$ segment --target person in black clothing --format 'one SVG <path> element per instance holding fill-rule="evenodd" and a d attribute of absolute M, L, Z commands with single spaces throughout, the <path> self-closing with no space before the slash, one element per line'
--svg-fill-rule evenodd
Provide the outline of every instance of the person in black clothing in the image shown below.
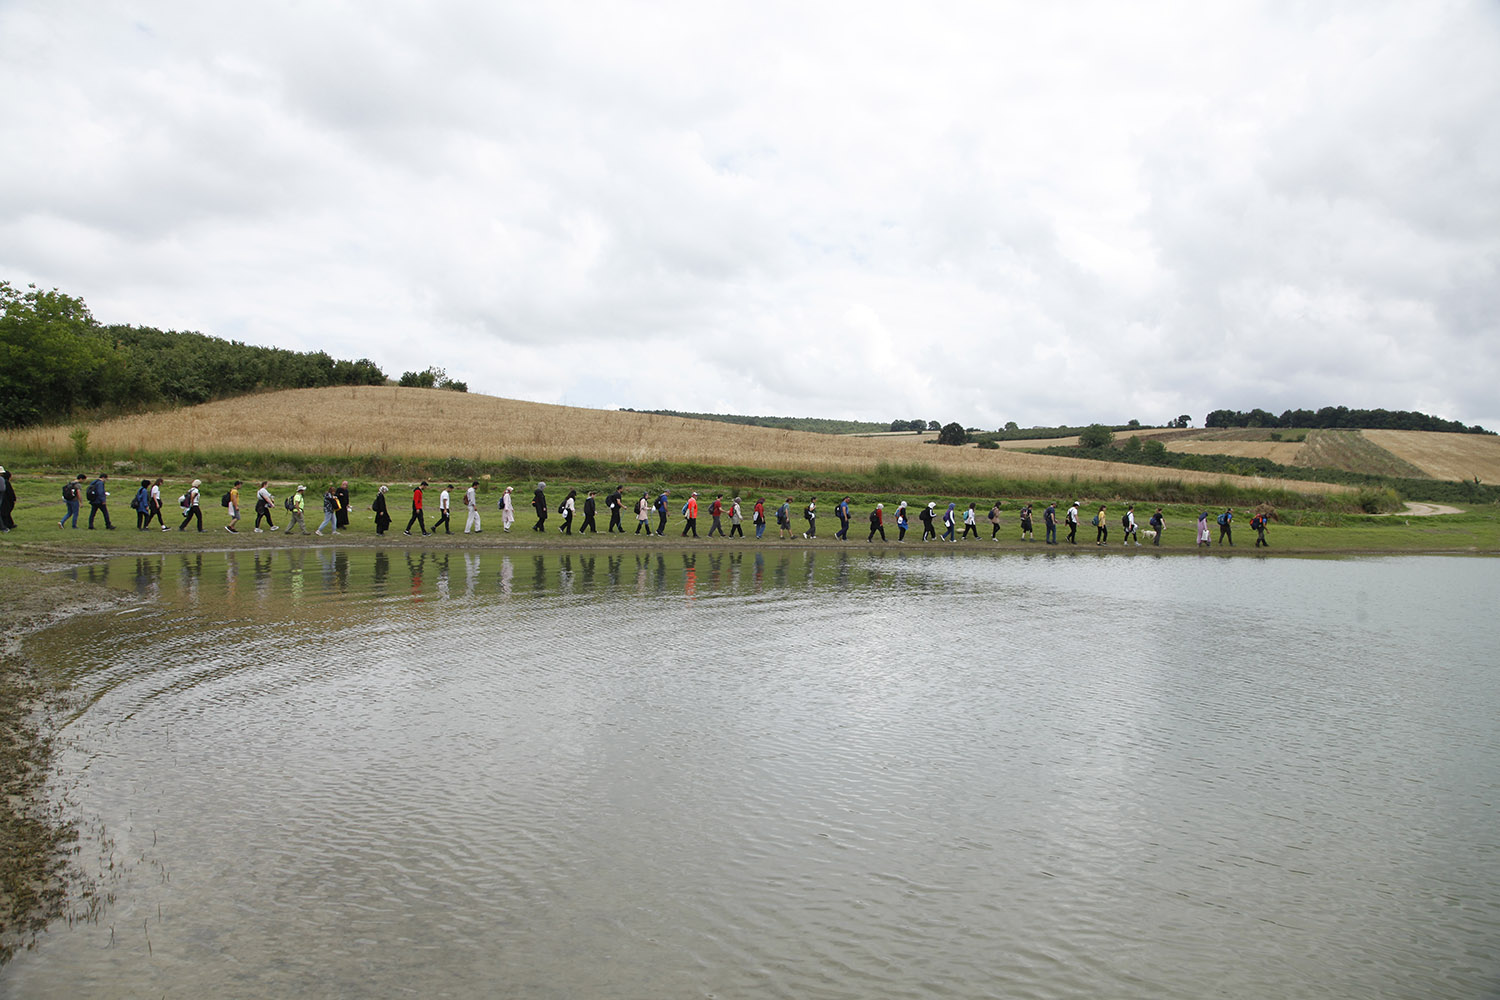
<path fill-rule="evenodd" d="M 1265 537 L 1268 517 L 1264 514 L 1258 514 L 1251 519 L 1251 526 L 1257 533 L 1257 539 L 1254 547 L 1270 547 Z"/>
<path fill-rule="evenodd" d="M 412 514 L 404 533 L 410 536 L 410 529 L 413 523 L 417 524 L 424 536 L 428 534 L 425 523 L 423 500 L 423 491 L 428 485 L 427 481 L 422 481 L 418 487 L 414 488 L 412 502 Z"/>
<path fill-rule="evenodd" d="M 13 512 L 15 504 L 15 497 L 14 488 L 11 481 L 12 475 L 10 471 L 0 467 L 0 486 L 3 486 L 3 492 L 0 492 L 0 529 L 6 532 L 15 529 L 16 525 L 13 518 Z"/>
<path fill-rule="evenodd" d="M 545 530 L 545 524 L 548 514 L 547 502 L 544 491 L 546 482 L 539 482 L 535 491 L 532 505 L 536 511 L 537 521 L 533 529 L 535 531 L 541 532 Z"/>
<path fill-rule="evenodd" d="M 88 528 L 93 531 L 96 515 L 102 512 L 106 530 L 114 530 L 112 525 L 107 507 L 107 473 L 101 473 L 99 477 L 89 484 L 86 491 L 86 497 L 91 507 Z"/>
<path fill-rule="evenodd" d="M 606 504 L 612 513 L 607 533 L 612 533 L 617 530 L 624 533 L 621 520 L 623 504 L 623 486 L 619 485 L 606 497 Z"/>
<path fill-rule="evenodd" d="M 563 523 L 559 529 L 561 533 L 571 535 L 574 510 L 574 501 L 576 497 L 576 489 L 571 489 L 561 507 L 561 511 L 563 516 Z"/>
<path fill-rule="evenodd" d="M 590 490 L 583 504 L 584 517 L 578 534 L 588 532 L 597 533 L 595 520 L 596 510 L 596 491 Z"/>
<path fill-rule="evenodd" d="M 349 522 L 350 494 L 348 481 L 344 481 L 334 491 L 334 495 L 339 504 L 336 513 L 336 529 L 341 530 L 347 529 Z"/>
<path fill-rule="evenodd" d="M 1218 520 L 1219 528 L 1219 534 L 1218 543 L 1223 544 L 1226 540 L 1230 546 L 1233 546 L 1232 533 L 1232 523 L 1234 515 L 1231 508 L 1226 508 L 1225 512 L 1219 516 Z"/>
<path fill-rule="evenodd" d="M 383 535 L 389 527 L 392 519 L 389 514 L 386 496 L 388 488 L 382 484 L 372 504 L 375 521 L 376 535 Z"/>
<path fill-rule="evenodd" d="M 886 541 L 886 537 L 883 525 L 883 504 L 877 504 L 870 516 L 870 533 L 867 541 L 872 541 L 877 532 L 881 535 L 882 541 Z"/>
<path fill-rule="evenodd" d="M 137 530 L 144 530 L 151 518 L 150 501 L 150 479 L 142 479 L 136 496 L 132 502 L 132 507 L 137 511 Z"/>
<path fill-rule="evenodd" d="M 935 515 L 935 502 L 929 502 L 926 508 L 923 508 L 919 516 L 923 524 L 923 530 L 922 541 L 927 542 L 929 538 L 934 539 L 937 537 L 934 521 Z"/>

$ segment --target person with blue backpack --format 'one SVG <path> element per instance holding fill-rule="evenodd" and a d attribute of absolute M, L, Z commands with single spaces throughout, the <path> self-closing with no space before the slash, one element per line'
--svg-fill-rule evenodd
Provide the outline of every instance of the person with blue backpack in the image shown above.
<path fill-rule="evenodd" d="M 1226 540 L 1231 547 L 1233 546 L 1232 533 L 1232 525 L 1233 517 L 1232 508 L 1226 508 L 1226 511 L 1218 516 L 1217 522 L 1219 527 L 1219 533 L 1218 544 L 1224 544 Z"/>
<path fill-rule="evenodd" d="M 150 504 L 150 480 L 142 479 L 138 490 L 131 502 L 130 507 L 137 512 L 137 530 L 143 530 L 147 527 L 152 516 Z"/>

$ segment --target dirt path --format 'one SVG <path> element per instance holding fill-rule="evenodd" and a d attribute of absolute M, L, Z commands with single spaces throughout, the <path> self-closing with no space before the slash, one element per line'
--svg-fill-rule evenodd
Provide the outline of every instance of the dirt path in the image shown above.
<path fill-rule="evenodd" d="M 1425 503 L 1405 502 L 1406 511 L 1400 512 L 1402 516 L 1430 516 L 1465 513 L 1461 509 L 1445 505 Z M 1394 516 L 1389 514 L 1384 516 Z"/>

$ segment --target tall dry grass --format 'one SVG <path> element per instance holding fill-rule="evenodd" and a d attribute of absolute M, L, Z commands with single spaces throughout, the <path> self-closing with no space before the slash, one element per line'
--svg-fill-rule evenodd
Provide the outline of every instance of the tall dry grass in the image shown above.
<path fill-rule="evenodd" d="M 513 456 L 547 460 L 574 457 L 636 463 L 664 462 L 815 471 L 870 472 L 880 463 L 923 463 L 948 474 L 1031 480 L 1089 479 L 1156 482 L 1165 472 L 1155 467 L 923 444 L 932 437 L 903 436 L 872 438 L 826 435 L 638 413 L 588 409 L 437 390 L 385 386 L 290 390 L 236 398 L 184 409 L 114 418 L 89 427 L 89 450 L 131 458 L 167 451 L 183 454 L 256 453 L 315 457 L 372 456 L 498 460 Z M 13 455 L 64 455 L 72 450 L 69 427 L 55 426 L 0 433 L 0 446 Z M 1170 477 L 1188 483 L 1225 483 L 1249 489 L 1275 487 L 1305 493 L 1344 492 L 1347 486 L 1241 477 L 1173 469 Z"/>

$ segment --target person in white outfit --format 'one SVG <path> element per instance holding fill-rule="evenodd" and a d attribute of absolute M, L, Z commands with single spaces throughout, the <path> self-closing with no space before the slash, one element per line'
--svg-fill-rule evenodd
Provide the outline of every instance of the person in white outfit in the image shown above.
<path fill-rule="evenodd" d="M 505 532 L 509 532 L 514 522 L 515 516 L 513 504 L 513 487 L 507 486 L 500 501 L 500 509 L 502 513 L 502 527 Z"/>
<path fill-rule="evenodd" d="M 465 528 L 465 533 L 472 531 L 477 533 L 481 531 L 479 509 L 477 505 L 477 489 L 478 481 L 474 481 L 465 493 L 464 502 L 468 510 Z"/>

